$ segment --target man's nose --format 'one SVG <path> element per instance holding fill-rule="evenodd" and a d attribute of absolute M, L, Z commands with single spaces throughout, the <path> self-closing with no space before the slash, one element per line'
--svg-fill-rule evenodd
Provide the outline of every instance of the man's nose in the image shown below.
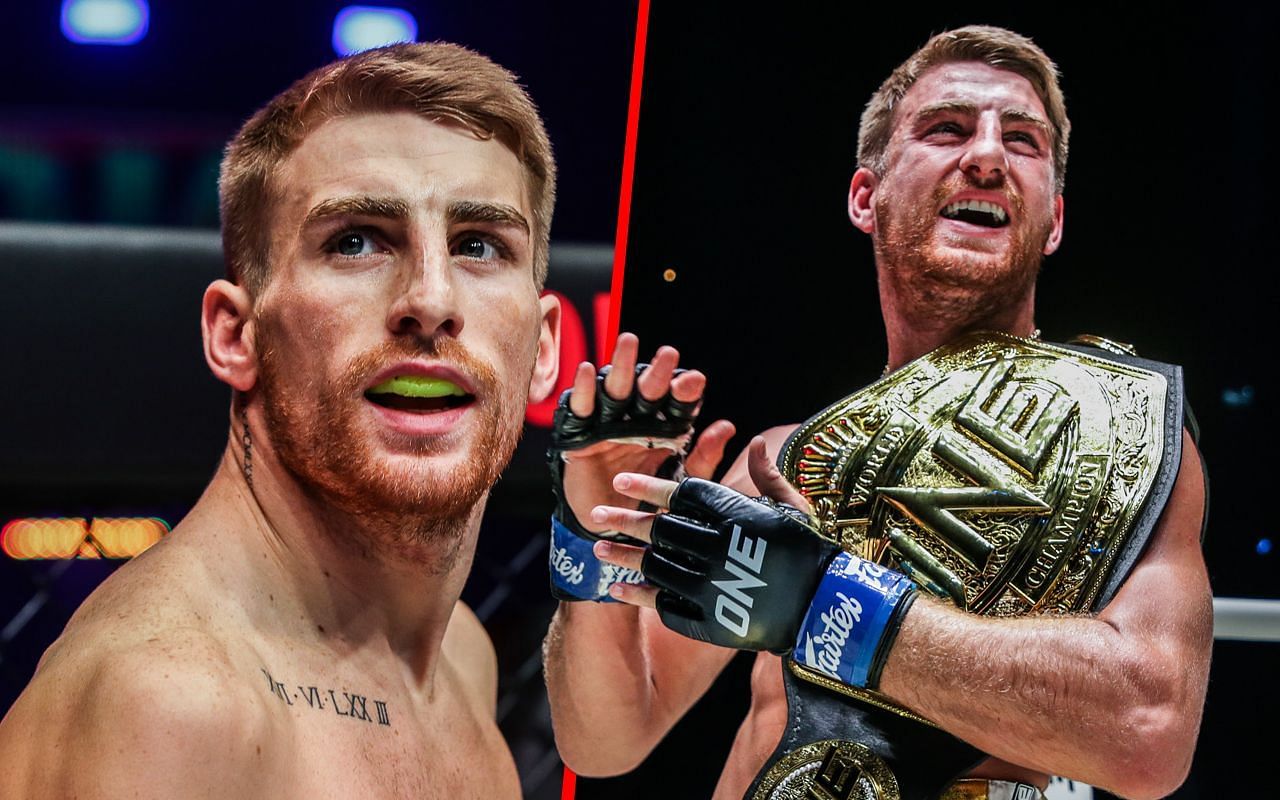
<path fill-rule="evenodd" d="M 413 259 L 405 264 L 400 276 L 395 299 L 389 311 L 387 325 L 394 334 L 414 334 L 427 337 L 442 335 L 458 337 L 464 324 L 459 303 L 457 280 L 447 246 L 428 246 L 421 248 Z"/>
<path fill-rule="evenodd" d="M 1002 128 L 998 119 L 992 118 L 982 118 L 977 125 L 960 162 L 960 168 L 967 175 L 980 183 L 1003 180 L 1008 170 L 1007 153 L 1004 145 Z"/>

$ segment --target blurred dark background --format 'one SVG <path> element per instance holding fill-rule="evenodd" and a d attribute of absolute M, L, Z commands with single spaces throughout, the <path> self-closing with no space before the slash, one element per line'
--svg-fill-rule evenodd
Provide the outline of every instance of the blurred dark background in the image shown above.
<path fill-rule="evenodd" d="M 622 320 L 646 345 L 677 344 L 685 362 L 711 374 L 703 419 L 730 418 L 740 429 L 732 453 L 763 428 L 800 420 L 879 376 L 886 357 L 870 243 L 846 218 L 846 199 L 861 108 L 886 76 L 933 33 L 975 22 L 1001 25 L 1031 36 L 1060 66 L 1073 130 L 1067 175 L 1065 245 L 1044 264 L 1036 320 L 1050 341 L 1088 331 L 1136 344 L 1141 355 L 1185 365 L 1188 395 L 1204 431 L 1200 446 L 1212 480 L 1212 513 L 1205 549 L 1216 596 L 1279 597 L 1275 519 L 1261 500 L 1270 484 L 1264 452 L 1277 426 L 1274 311 L 1277 297 L 1276 258 L 1268 248 L 1277 211 L 1277 155 L 1265 136 L 1268 111 L 1280 96 L 1268 23 L 1244 4 L 1110 4 L 1103 6 L 927 3 L 774 8 L 656 2 L 651 15 Z M 1176 797 L 1211 798 L 1268 792 L 1274 736 L 1258 733 L 1254 722 L 1280 713 L 1271 680 L 1280 666 L 1280 648 L 1271 643 L 1217 642 L 1208 703 L 1192 777 Z M 692 797 L 709 797 L 746 703 L 747 658 L 740 657 L 709 696 L 660 747 L 639 776 L 584 785 L 581 798 L 670 796 L 673 774 Z"/>
<path fill-rule="evenodd" d="M 215 177 L 222 146 L 253 111 L 304 73 L 338 57 L 331 40 L 336 16 L 347 3 L 332 0 L 283 2 L 150 0 L 147 34 L 134 45 L 75 44 L 61 31 L 61 0 L 4 3 L 5 42 L 0 52 L 0 251 L 0 345 L 5 371 L 0 399 L 0 527 L 16 520 L 70 518 L 87 527 L 117 517 L 157 518 L 175 526 L 198 497 L 226 443 L 229 394 L 204 365 L 197 318 L 204 285 L 221 274 Z M 446 40 L 470 46 L 515 72 L 538 104 L 553 142 L 560 174 L 549 287 L 566 295 L 577 314 L 569 362 L 595 357 L 609 289 L 637 2 L 520 3 L 492 0 L 463 2 L 388 1 L 416 18 L 419 41 Z M 561 781 L 541 680 L 539 647 L 554 605 L 546 589 L 546 534 L 551 501 L 544 464 L 545 428 L 531 423 L 514 463 L 493 494 L 472 579 L 463 594 L 494 636 L 500 659 L 500 723 L 515 753 L 526 797 L 558 798 Z M 99 558 L 20 560 L 0 551 L 0 714 L 26 685 L 39 657 L 86 595 L 122 561 Z"/>

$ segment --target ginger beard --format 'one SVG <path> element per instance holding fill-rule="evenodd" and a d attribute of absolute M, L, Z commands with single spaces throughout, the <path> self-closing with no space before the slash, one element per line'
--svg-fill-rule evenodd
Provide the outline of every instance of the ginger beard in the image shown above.
<path fill-rule="evenodd" d="M 333 381 L 309 375 L 290 384 L 277 352 L 262 339 L 259 384 L 270 442 L 281 463 L 308 495 L 358 521 L 378 542 L 354 543 L 368 554 L 369 545 L 442 570 L 452 567 L 468 520 L 509 461 L 523 430 L 524 386 L 502 387 L 494 368 L 473 355 L 454 339 L 439 337 L 427 340 L 396 339 L 354 357 Z M 364 390 L 378 371 L 391 364 L 417 357 L 447 363 L 468 377 L 476 394 L 470 427 L 475 431 L 467 455 L 448 468 L 429 463 L 426 459 L 443 444 L 430 439 L 416 444 L 416 452 L 399 453 L 393 458 L 376 452 L 374 438 L 357 423 Z"/>
<path fill-rule="evenodd" d="M 883 192 L 876 198 L 875 209 L 877 235 L 873 241 L 882 279 L 890 282 L 899 296 L 907 299 L 903 309 L 915 317 L 917 326 L 927 330 L 960 325 L 978 327 L 1020 301 L 1034 284 L 1053 225 L 1053 208 L 1045 209 L 1042 218 L 1028 218 L 1024 200 L 1001 179 L 980 184 L 968 177 L 940 184 L 927 201 L 893 212 L 893 196 Z M 974 239 L 970 249 L 939 241 L 939 211 L 949 198 L 968 188 L 1003 190 L 1008 202 L 1010 216 L 1008 242 Z"/>

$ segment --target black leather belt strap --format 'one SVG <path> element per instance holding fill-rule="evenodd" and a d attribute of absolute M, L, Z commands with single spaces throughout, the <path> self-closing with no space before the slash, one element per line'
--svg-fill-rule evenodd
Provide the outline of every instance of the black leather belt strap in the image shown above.
<path fill-rule="evenodd" d="M 850 769 L 826 770 L 845 780 L 823 780 L 820 774 L 801 795 L 786 791 L 787 787 L 768 787 L 768 777 L 776 784 L 785 776 L 769 773 L 786 755 L 810 743 L 826 740 L 842 740 L 860 743 L 883 762 L 897 779 L 896 795 L 881 785 L 879 800 L 935 800 L 949 784 L 986 758 L 981 751 L 941 729 L 824 688 L 796 676 L 784 663 L 783 674 L 788 706 L 788 723 L 781 741 L 746 795 L 757 800 L 783 800 L 790 797 L 835 800 L 866 797 L 871 780 L 858 780 L 858 773 L 872 773 L 865 764 L 852 764 Z M 824 752 L 816 754 L 817 764 L 799 768 L 822 772 Z"/>

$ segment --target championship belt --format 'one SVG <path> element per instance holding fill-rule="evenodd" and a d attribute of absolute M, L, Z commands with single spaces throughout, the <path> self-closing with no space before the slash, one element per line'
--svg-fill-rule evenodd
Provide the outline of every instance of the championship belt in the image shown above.
<path fill-rule="evenodd" d="M 1110 600 L 1138 558 L 1168 498 L 1180 464 L 1183 410 L 1180 368 L 1088 347 L 1052 344 L 984 331 L 966 336 L 924 356 L 812 417 L 789 438 L 778 457 L 779 469 L 811 502 L 822 534 L 847 551 L 907 574 L 924 589 L 972 613 L 999 617 L 1096 611 Z M 983 753 L 877 692 L 852 687 L 786 658 L 783 671 L 790 716 L 782 740 L 746 795 L 751 800 L 934 800 L 950 782 L 985 758 Z"/>

